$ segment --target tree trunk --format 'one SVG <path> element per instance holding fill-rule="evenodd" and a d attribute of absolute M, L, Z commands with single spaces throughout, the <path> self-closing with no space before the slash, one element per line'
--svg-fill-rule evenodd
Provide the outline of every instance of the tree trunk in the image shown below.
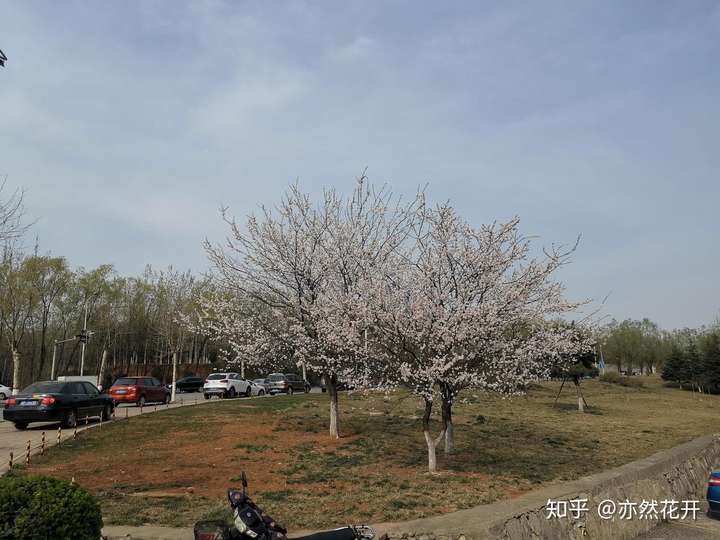
<path fill-rule="evenodd" d="M 98 370 L 97 382 L 97 386 L 100 387 L 103 385 L 104 379 L 104 375 L 106 366 L 107 358 L 107 348 L 103 347 L 102 355 L 101 357 L 100 366 Z"/>
<path fill-rule="evenodd" d="M 38 372 L 41 379 L 43 375 L 44 366 L 46 362 L 47 352 L 47 347 L 46 343 L 47 335 L 48 323 L 47 316 L 43 315 L 42 325 L 41 332 L 40 349 L 39 368 Z"/>
<path fill-rule="evenodd" d="M 425 409 L 423 417 L 423 430 L 428 452 L 428 469 L 431 474 L 437 472 L 437 463 L 436 448 L 443 439 L 445 435 L 445 430 L 442 430 L 438 437 L 433 440 L 430 431 L 430 419 L 432 411 L 432 401 L 425 398 Z"/>
<path fill-rule="evenodd" d="M 13 395 L 19 394 L 20 388 L 20 355 L 15 346 L 13 344 L 11 353 L 13 360 L 13 379 L 12 384 L 13 386 L 12 391 Z"/>
<path fill-rule="evenodd" d="M 177 370 L 177 353 L 173 353 L 172 358 L 172 375 L 171 398 L 171 402 L 174 402 L 176 397 L 176 392 Z"/>
<path fill-rule="evenodd" d="M 331 437 L 337 439 L 340 437 L 339 432 L 339 411 L 338 402 L 337 379 L 336 375 L 325 375 L 326 384 L 330 399 L 330 421 L 329 432 Z"/>
<path fill-rule="evenodd" d="M 454 395 L 451 389 L 444 387 L 442 393 L 442 417 L 444 433 L 444 449 L 446 456 L 455 453 L 454 438 L 454 429 L 452 417 L 452 408 L 454 399 Z"/>

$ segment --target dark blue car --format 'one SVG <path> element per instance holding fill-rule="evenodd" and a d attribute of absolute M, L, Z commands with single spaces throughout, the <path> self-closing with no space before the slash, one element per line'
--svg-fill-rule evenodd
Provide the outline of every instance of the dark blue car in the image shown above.
<path fill-rule="evenodd" d="M 100 393 L 94 385 L 88 382 L 80 381 L 70 382 L 45 381 L 35 383 L 27 387 L 19 394 L 11 397 L 5 401 L 4 419 L 14 423 L 15 427 L 20 430 L 26 429 L 31 422 L 42 422 L 61 421 L 64 428 L 74 428 L 79 420 L 89 417 L 100 416 L 104 422 L 110 420 L 114 409 L 113 400 L 108 396 Z"/>
<path fill-rule="evenodd" d="M 711 473 L 708 483 L 707 498 L 709 506 L 709 513 L 714 516 L 720 516 L 720 471 L 716 471 Z"/>

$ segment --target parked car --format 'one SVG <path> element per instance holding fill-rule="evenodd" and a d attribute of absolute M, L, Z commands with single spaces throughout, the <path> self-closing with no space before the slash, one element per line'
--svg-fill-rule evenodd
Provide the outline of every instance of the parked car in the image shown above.
<path fill-rule="evenodd" d="M 338 391 L 345 391 L 354 389 L 355 387 L 344 382 L 339 381 L 336 386 Z M 320 388 L 322 392 L 327 392 L 327 387 L 326 382 L 324 377 L 321 377 L 320 382 Z"/>
<path fill-rule="evenodd" d="M 0 384 L 0 401 L 4 400 L 12 394 L 12 389 L 4 385 Z"/>
<path fill-rule="evenodd" d="M 205 380 L 201 377 L 189 376 L 179 379 L 176 383 L 178 392 L 197 392 L 203 389 Z M 166 386 L 172 392 L 172 382 Z"/>
<path fill-rule="evenodd" d="M 255 382 L 257 380 L 252 380 L 254 381 L 249 381 L 251 385 L 251 395 L 254 396 L 262 396 L 268 393 L 264 384 L 259 384 Z"/>
<path fill-rule="evenodd" d="M 101 417 L 104 422 L 111 419 L 114 408 L 113 400 L 109 396 L 101 394 L 95 385 L 82 381 L 65 382 L 51 381 L 35 382 L 21 391 L 18 395 L 8 398 L 5 403 L 4 419 L 13 422 L 16 428 L 20 430 L 26 429 L 29 423 L 36 422 L 61 421 L 64 428 L 74 428 L 79 420 L 88 417 Z"/>
<path fill-rule="evenodd" d="M 716 517 L 720 515 L 720 471 L 712 471 L 708 480 L 707 496 L 708 506 L 709 507 L 708 512 L 711 517 Z"/>
<path fill-rule="evenodd" d="M 168 403 L 170 399 L 170 391 L 165 387 L 156 379 L 152 377 L 121 377 L 114 382 L 108 393 L 115 403 L 134 403 L 141 407 L 150 402 Z"/>
<path fill-rule="evenodd" d="M 260 379 L 255 379 L 251 381 L 253 384 L 262 387 L 265 391 L 265 393 L 269 393 L 269 384 L 268 380 L 263 378 L 258 378 Z"/>
<path fill-rule="evenodd" d="M 230 372 L 214 373 L 208 376 L 203 387 L 203 391 L 205 399 L 209 399 L 213 396 L 218 396 L 222 398 L 233 398 L 241 395 L 247 397 L 251 395 L 252 390 L 250 382 L 241 378 L 238 373 Z"/>
<path fill-rule="evenodd" d="M 300 377 L 298 375 L 290 373 L 286 374 L 280 373 L 272 373 L 268 377 L 269 394 L 284 393 L 291 395 L 296 392 L 304 392 L 306 393 L 310 391 L 310 385 Z"/>

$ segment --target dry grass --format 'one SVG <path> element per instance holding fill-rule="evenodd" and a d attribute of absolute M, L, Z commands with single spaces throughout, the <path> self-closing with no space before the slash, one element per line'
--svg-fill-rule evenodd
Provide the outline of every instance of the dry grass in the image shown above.
<path fill-rule="evenodd" d="M 116 423 L 84 434 L 80 439 L 62 445 L 34 463 L 30 471 L 74 478 L 100 495 L 107 523 L 187 525 L 198 519 L 225 515 L 224 489 L 237 484 L 241 470 L 248 472 L 253 497 L 279 521 L 294 529 L 322 527 L 351 522 L 394 521 L 446 512 L 517 495 L 544 483 L 576 478 L 638 459 L 706 433 L 720 431 L 720 396 L 701 396 L 676 389 L 664 388 L 657 379 L 646 379 L 644 388 L 631 388 L 594 381 L 582 383 L 590 409 L 585 415 L 576 412 L 574 389 L 566 387 L 556 408 L 552 405 L 559 385 L 555 383 L 534 386 L 526 396 L 509 399 L 469 391 L 456 408 L 456 453 L 451 460 L 440 458 L 441 474 L 433 477 L 425 474 L 425 447 L 420 430 L 419 403 L 405 394 L 342 397 L 342 439 L 334 442 L 326 436 L 326 395 L 279 397 L 176 409 Z"/>

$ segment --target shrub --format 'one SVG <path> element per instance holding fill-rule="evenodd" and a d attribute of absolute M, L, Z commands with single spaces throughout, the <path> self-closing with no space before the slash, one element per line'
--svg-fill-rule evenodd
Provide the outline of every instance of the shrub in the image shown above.
<path fill-rule="evenodd" d="M 637 379 L 630 377 L 620 375 L 616 372 L 610 372 L 600 376 L 599 381 L 607 383 L 616 384 L 627 387 L 632 388 L 640 388 L 645 386 L 642 380 Z"/>
<path fill-rule="evenodd" d="M 102 519 L 100 508 L 93 496 L 83 488 L 63 480 L 41 476 L 22 476 L 11 475 L 0 478 L 0 540 L 26 540 L 44 538 L 72 538 L 76 540 L 97 540 L 101 537 Z"/>

